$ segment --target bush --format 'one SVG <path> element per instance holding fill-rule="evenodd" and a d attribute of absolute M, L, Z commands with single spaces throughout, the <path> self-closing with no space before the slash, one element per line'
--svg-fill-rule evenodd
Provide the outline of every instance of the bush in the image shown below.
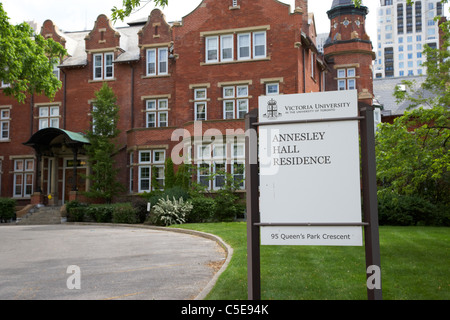
<path fill-rule="evenodd" d="M 136 212 L 137 222 L 139 223 L 144 223 L 148 215 L 147 206 L 147 202 L 145 199 L 139 198 L 134 198 L 132 202 L 132 205 Z"/>
<path fill-rule="evenodd" d="M 138 213 L 133 206 L 129 203 L 126 203 L 122 204 L 117 204 L 110 206 L 113 208 L 112 215 L 112 222 L 115 223 L 133 224 L 138 223 Z"/>
<path fill-rule="evenodd" d="M 245 207 L 240 201 L 239 197 L 235 193 L 231 191 L 222 189 L 218 191 L 214 199 L 216 204 L 214 218 L 219 221 L 232 221 L 243 214 Z"/>
<path fill-rule="evenodd" d="M 86 216 L 90 217 L 93 221 L 100 223 L 108 223 L 112 221 L 112 219 L 114 207 L 113 205 L 107 205 L 101 204 L 103 205 L 92 205 L 87 208 L 86 209 Z"/>
<path fill-rule="evenodd" d="M 86 221 L 85 216 L 84 218 L 88 206 L 87 204 L 81 203 L 77 201 L 71 201 L 66 204 L 67 217 L 67 221 L 70 222 L 81 222 Z"/>
<path fill-rule="evenodd" d="M 0 198 L 0 222 L 5 222 L 9 220 L 17 218 L 16 217 L 16 211 L 15 213 L 16 202 L 14 199 L 4 198 Z"/>
<path fill-rule="evenodd" d="M 153 208 L 154 216 L 156 224 L 161 224 L 167 226 L 174 224 L 181 224 L 186 221 L 185 217 L 191 211 L 193 207 L 190 202 L 184 202 L 183 198 L 179 198 L 178 201 L 174 196 L 172 202 L 167 196 L 166 200 L 160 199 L 157 204 Z"/>
<path fill-rule="evenodd" d="M 216 204 L 214 199 L 204 196 L 195 196 L 190 199 L 191 203 L 192 203 L 193 207 L 192 211 L 186 215 L 186 222 L 191 223 L 198 223 L 211 221 L 216 211 Z"/>
<path fill-rule="evenodd" d="M 420 225 L 449 226 L 450 217 L 448 205 L 437 205 L 419 197 L 401 195 L 385 191 L 387 192 L 378 192 L 379 214 L 379 221 L 381 225 L 392 225 L 405 226 Z"/>

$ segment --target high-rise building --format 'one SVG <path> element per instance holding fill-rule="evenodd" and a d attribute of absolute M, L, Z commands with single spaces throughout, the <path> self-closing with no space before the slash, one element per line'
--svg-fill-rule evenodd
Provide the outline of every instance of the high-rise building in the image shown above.
<path fill-rule="evenodd" d="M 422 65 L 425 59 L 422 53 L 425 45 L 432 47 L 440 47 L 438 22 L 434 18 L 443 15 L 443 7 L 440 0 L 429 0 L 415 1 L 412 5 L 408 4 L 406 0 L 380 0 L 380 6 L 377 11 L 377 38 L 376 58 L 374 68 L 375 78 L 411 76 L 426 74 L 426 70 Z"/>

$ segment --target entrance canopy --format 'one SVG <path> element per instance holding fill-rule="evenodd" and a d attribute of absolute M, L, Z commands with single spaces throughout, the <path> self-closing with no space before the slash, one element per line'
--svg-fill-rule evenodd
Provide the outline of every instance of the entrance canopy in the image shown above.
<path fill-rule="evenodd" d="M 34 134 L 24 145 L 32 147 L 35 149 L 42 149 L 42 147 L 61 146 L 64 144 L 70 147 L 77 147 L 81 146 L 85 144 L 89 144 L 89 141 L 86 136 L 82 133 L 77 133 L 57 128 L 47 128 L 39 131 Z"/>
<path fill-rule="evenodd" d="M 26 142 L 22 144 L 31 147 L 35 150 L 37 158 L 35 190 L 38 192 L 42 192 L 42 187 L 43 181 L 41 181 L 41 162 L 43 156 L 50 157 L 62 157 L 72 155 L 73 157 L 73 168 L 72 191 L 78 191 L 78 175 L 77 171 L 78 155 L 85 153 L 85 145 L 90 144 L 88 138 L 82 133 L 78 133 L 60 129 L 58 128 L 47 128 L 39 131 L 32 135 L 32 137 Z"/>

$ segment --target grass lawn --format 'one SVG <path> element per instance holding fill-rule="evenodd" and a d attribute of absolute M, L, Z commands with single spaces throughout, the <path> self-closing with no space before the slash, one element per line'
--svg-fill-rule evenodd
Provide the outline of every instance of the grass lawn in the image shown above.
<path fill-rule="evenodd" d="M 364 247 L 262 246 L 261 251 L 261 287 L 263 300 L 332 300 L 336 299 L 367 300 Z M 450 228 L 428 227 L 396 227 L 382 226 L 380 231 L 381 261 L 383 300 L 450 300 Z M 233 257 L 227 269 L 221 276 L 207 298 L 213 300 L 247 300 L 247 260 L 246 223 L 235 222 L 233 223 L 187 224 L 175 227 L 197 230 L 218 235 L 234 249 Z"/>

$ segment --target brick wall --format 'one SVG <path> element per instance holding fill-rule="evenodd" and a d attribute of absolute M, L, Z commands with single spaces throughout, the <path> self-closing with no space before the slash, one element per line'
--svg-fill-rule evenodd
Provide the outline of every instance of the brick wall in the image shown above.
<path fill-rule="evenodd" d="M 90 32 L 73 34 L 60 32 L 49 19 L 45 22 L 41 33 L 65 45 L 71 55 L 62 65 L 60 75 L 63 86 L 51 102 L 45 96 L 33 95 L 22 105 L 0 93 L 0 106 L 11 106 L 11 140 L 0 142 L 0 159 L 3 165 L 1 196 L 11 197 L 13 188 L 12 159 L 16 156 L 25 155 L 34 156 L 34 150 L 23 145 L 39 128 L 39 107 L 50 104 L 59 106 L 59 128 L 76 132 L 85 132 L 90 129 L 91 113 L 95 95 L 105 80 L 111 86 L 118 98 L 120 120 L 118 126 L 121 132 L 118 142 L 121 151 L 115 158 L 121 170 L 119 177 L 124 186 L 129 186 L 129 166 L 138 163 L 138 150 L 160 148 L 166 150 L 167 157 L 180 140 L 171 142 L 172 133 L 177 129 L 185 129 L 191 138 L 199 132 L 194 123 L 195 88 L 207 88 L 207 120 L 201 123 L 201 132 L 244 132 L 244 119 L 224 120 L 223 87 L 244 85 L 248 87 L 248 111 L 258 108 L 258 96 L 266 94 L 266 83 L 279 83 L 279 93 L 289 94 L 324 90 L 321 83 L 324 76 L 319 60 L 324 61 L 317 53 L 315 46 L 315 26 L 308 24 L 308 2 L 301 0 L 295 2 L 296 9 L 277 1 L 271 0 L 238 1 L 238 7 L 232 7 L 232 1 L 204 0 L 198 8 L 173 25 L 167 23 L 162 12 L 156 9 L 151 12 L 147 22 L 137 26 L 116 30 L 105 15 L 99 15 Z M 332 58 L 327 79 L 327 90 L 336 90 L 334 65 L 358 63 L 358 90 L 372 92 L 371 81 L 371 44 L 357 43 L 334 45 L 328 48 L 328 56 Z M 265 31 L 266 57 L 242 61 L 238 59 L 238 34 L 253 34 Z M 219 42 L 222 35 L 231 35 L 233 40 L 233 60 L 228 62 L 206 63 L 206 38 L 217 35 Z M 168 99 L 168 128 L 146 128 L 146 102 L 150 99 Z M 110 79 L 94 80 L 94 54 L 114 53 L 114 76 Z M 147 75 L 147 50 L 154 50 L 159 55 L 158 49 L 167 49 L 167 74 Z M 134 170 L 134 192 L 137 192 L 138 170 Z M 73 50 L 74 39 L 78 39 L 78 50 Z M 134 154 L 134 163 L 130 164 L 130 153 Z M 351 32 L 342 36 L 352 36 Z"/>

